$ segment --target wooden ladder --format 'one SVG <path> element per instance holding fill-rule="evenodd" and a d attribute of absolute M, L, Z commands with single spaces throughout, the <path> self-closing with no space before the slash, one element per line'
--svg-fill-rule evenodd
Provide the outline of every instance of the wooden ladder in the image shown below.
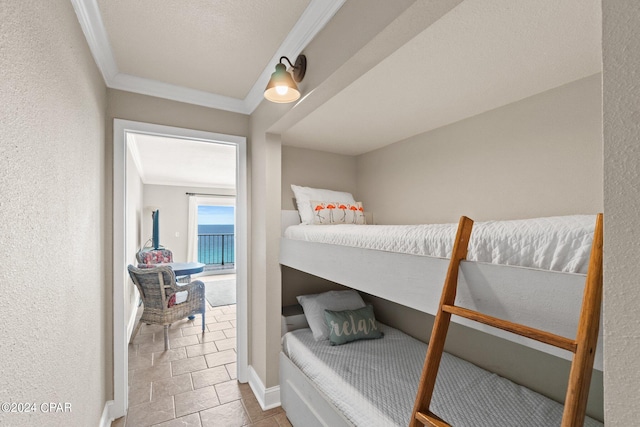
<path fill-rule="evenodd" d="M 474 221 L 463 216 L 460 220 L 451 258 L 432 332 L 409 426 L 414 427 L 424 426 L 441 427 L 451 426 L 429 410 L 446 337 L 452 313 L 456 315 L 570 351 L 574 353 L 568 384 L 561 427 L 574 427 L 583 426 L 590 383 L 598 335 L 603 279 L 602 269 L 603 225 L 603 215 L 598 213 L 576 337 L 574 340 L 519 324 L 497 318 L 475 311 L 455 306 L 455 302 L 460 261 L 466 259 L 468 245 Z"/>

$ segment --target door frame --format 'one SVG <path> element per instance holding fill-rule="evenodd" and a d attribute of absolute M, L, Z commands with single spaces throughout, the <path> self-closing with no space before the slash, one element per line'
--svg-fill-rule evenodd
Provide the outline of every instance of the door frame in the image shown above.
<path fill-rule="evenodd" d="M 232 144 L 236 146 L 236 237 L 237 241 L 236 254 L 237 320 L 237 380 L 245 384 L 248 380 L 248 293 L 247 289 L 248 273 L 248 199 L 247 176 L 247 145 L 245 137 L 118 119 L 114 119 L 113 130 L 113 288 L 113 375 L 114 399 L 109 412 L 113 420 L 126 415 L 128 407 L 128 325 L 131 313 L 125 313 L 125 284 L 128 279 L 126 268 L 127 264 L 125 247 L 126 243 L 126 174 L 127 132 L 140 133 L 184 139 Z"/>

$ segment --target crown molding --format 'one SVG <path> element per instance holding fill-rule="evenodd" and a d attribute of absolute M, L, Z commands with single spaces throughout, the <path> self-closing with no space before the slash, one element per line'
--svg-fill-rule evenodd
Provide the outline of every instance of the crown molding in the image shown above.
<path fill-rule="evenodd" d="M 95 61 L 104 78 L 105 82 L 108 87 L 110 82 L 118 72 L 115 60 L 96 0 L 70 0 L 73 6 L 86 39 Z"/>
<path fill-rule="evenodd" d="M 90 49 L 107 87 L 166 99 L 244 114 L 251 114 L 263 99 L 263 91 L 267 84 L 274 66 L 281 56 L 297 57 L 306 46 L 343 5 L 346 0 L 312 0 L 256 81 L 244 100 L 184 87 L 119 72 L 96 0 L 70 0 L 73 6 Z"/>
<path fill-rule="evenodd" d="M 238 99 L 167 83 L 155 80 L 147 79 L 128 74 L 117 73 L 108 85 L 111 88 L 187 103 L 239 113 L 246 114 L 252 113 L 247 109 L 243 100 Z"/>

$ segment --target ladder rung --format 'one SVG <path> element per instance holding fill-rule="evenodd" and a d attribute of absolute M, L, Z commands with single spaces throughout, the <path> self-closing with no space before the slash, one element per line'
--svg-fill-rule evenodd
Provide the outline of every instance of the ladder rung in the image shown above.
<path fill-rule="evenodd" d="M 434 414 L 430 412 L 426 414 L 421 412 L 417 412 L 415 418 L 419 421 L 425 426 L 438 427 L 451 427 L 449 424 Z"/>
<path fill-rule="evenodd" d="M 519 335 L 545 343 L 575 353 L 577 348 L 577 344 L 575 340 L 570 339 L 544 331 L 494 317 L 475 311 L 451 305 L 442 305 L 442 311 L 443 311 L 485 324 Z"/>

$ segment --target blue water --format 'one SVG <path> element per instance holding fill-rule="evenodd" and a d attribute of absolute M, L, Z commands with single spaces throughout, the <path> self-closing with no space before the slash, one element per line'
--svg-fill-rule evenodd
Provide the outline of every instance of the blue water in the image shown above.
<path fill-rule="evenodd" d="M 232 224 L 225 225 L 211 224 L 198 224 L 198 234 L 218 234 L 222 233 L 233 234 L 234 232 L 234 225 Z"/>
<path fill-rule="evenodd" d="M 207 264 L 230 264 L 235 262 L 235 245 L 234 224 L 223 225 L 211 224 L 200 224 L 198 227 L 198 261 Z"/>

